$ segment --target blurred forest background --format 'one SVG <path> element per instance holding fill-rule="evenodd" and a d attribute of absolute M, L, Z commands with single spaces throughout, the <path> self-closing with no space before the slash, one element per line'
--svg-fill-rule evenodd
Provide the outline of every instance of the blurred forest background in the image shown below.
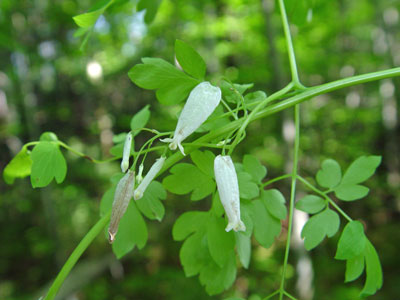
<path fill-rule="evenodd" d="M 146 25 L 143 12 L 136 13 L 136 1 L 116 1 L 98 21 L 83 52 L 79 50 L 83 38 L 74 37 L 77 26 L 71 17 L 89 10 L 92 0 L 0 0 L 0 171 L 25 143 L 39 139 L 41 132 L 52 131 L 71 146 L 95 158 L 108 158 L 114 135 L 128 131 L 131 117 L 146 104 L 151 104 L 152 117 L 147 127 L 171 131 L 175 125 L 173 117 L 179 108 L 162 106 L 156 101 L 154 92 L 140 89 L 131 82 L 126 73 L 144 57 L 161 57 L 173 63 L 175 38 L 183 40 L 195 48 L 207 62 L 208 78 L 215 79 L 223 75 L 238 83 L 255 83 L 254 90 L 260 89 L 269 94 L 286 85 L 290 76 L 279 12 L 273 0 L 203 0 L 163 0 L 153 23 Z M 301 131 L 300 174 L 312 181 L 324 158 L 334 158 L 345 168 L 360 155 L 383 155 L 383 163 L 366 185 L 372 190 L 365 199 L 340 205 L 350 216 L 363 222 L 368 236 L 380 255 L 384 271 L 383 289 L 370 299 L 400 299 L 400 230 L 399 116 L 400 96 L 400 77 L 349 88 L 310 100 L 301 105 L 302 123 Z M 32 189 L 29 179 L 18 179 L 11 187 L 0 179 L 0 299 L 38 299 L 46 290 L 71 252 L 99 217 L 99 203 L 104 192 L 110 185 L 109 177 L 120 169 L 118 162 L 95 165 L 63 150 L 67 158 L 68 172 L 66 180 L 59 186 L 54 183 L 43 189 Z M 209 201 L 191 202 L 188 198 L 169 195 L 165 202 L 166 214 L 163 222 L 149 221 L 149 242 L 142 251 L 134 250 L 120 261 L 115 258 L 105 237 L 99 236 L 85 253 L 63 287 L 59 299 L 219 299 L 232 295 L 258 300 L 278 287 L 286 233 L 285 229 L 272 248 L 266 250 L 255 244 L 249 270 L 239 269 L 235 285 L 221 296 L 209 297 L 196 277 L 186 279 L 179 261 L 180 243 L 172 241 L 171 230 L 173 223 L 180 214 L 191 209 L 208 209 Z M 400 66 L 400 1 L 390 0 L 316 1 L 311 11 L 292 0 L 287 3 L 301 80 L 307 87 L 353 75 Z M 290 170 L 293 135 L 292 109 L 251 124 L 245 141 L 235 152 L 235 160 L 247 153 L 255 154 L 268 169 L 268 180 Z M 339 234 L 307 254 L 300 245 L 294 244 L 289 261 L 288 288 L 294 292 L 297 280 L 296 265 L 300 256 L 312 259 L 314 300 L 356 299 L 364 278 L 344 285 L 345 263 L 333 259 Z M 272 185 L 288 196 L 290 181 L 282 181 Z M 149 137 L 142 133 L 137 139 L 137 145 Z M 298 197 L 307 191 L 299 184 Z"/>

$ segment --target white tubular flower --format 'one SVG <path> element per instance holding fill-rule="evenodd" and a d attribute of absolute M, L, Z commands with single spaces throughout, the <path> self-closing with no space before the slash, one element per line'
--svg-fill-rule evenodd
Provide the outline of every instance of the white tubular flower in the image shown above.
<path fill-rule="evenodd" d="M 125 212 L 129 204 L 130 200 L 133 196 L 134 191 L 135 173 L 129 169 L 128 172 L 124 176 L 119 182 L 116 189 L 114 196 L 114 200 L 112 206 L 112 211 L 109 228 L 108 227 L 109 238 L 109 242 L 113 243 L 115 239 L 115 235 L 117 234 L 119 223 Z"/>
<path fill-rule="evenodd" d="M 123 155 L 121 165 L 121 169 L 123 173 L 125 173 L 129 166 L 129 159 L 131 150 L 132 140 L 132 134 L 133 133 L 129 132 L 126 137 L 124 145 Z"/>
<path fill-rule="evenodd" d="M 152 166 L 149 171 L 141 182 L 137 188 L 134 193 L 134 200 L 138 200 L 142 198 L 144 193 L 148 186 L 157 174 L 161 169 L 165 161 L 165 156 L 164 158 L 163 156 L 156 160 L 156 161 Z"/>
<path fill-rule="evenodd" d="M 174 151 L 178 147 L 183 155 L 185 155 L 184 150 L 181 144 L 183 140 L 191 134 L 201 126 L 216 108 L 220 102 L 221 98 L 221 91 L 219 87 L 212 86 L 209 82 L 202 82 L 195 87 L 191 92 L 185 105 L 181 113 L 172 139 L 170 138 L 162 139 L 163 142 L 170 142 L 169 148 Z"/>
<path fill-rule="evenodd" d="M 246 227 L 240 218 L 240 201 L 238 181 L 237 176 L 234 165 L 230 156 L 224 156 L 218 155 L 214 161 L 214 171 L 219 194 L 221 202 L 224 208 L 226 214 L 228 218 L 228 224 L 225 230 L 228 232 L 233 229 L 235 231 L 245 231 Z"/>

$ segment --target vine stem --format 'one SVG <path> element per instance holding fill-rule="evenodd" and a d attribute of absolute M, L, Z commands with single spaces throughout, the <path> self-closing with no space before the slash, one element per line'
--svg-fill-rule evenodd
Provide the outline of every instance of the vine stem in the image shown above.
<path fill-rule="evenodd" d="M 300 82 L 298 74 L 297 66 L 294 49 L 290 31 L 289 24 L 283 0 L 279 0 L 279 5 L 281 14 L 281 18 L 284 32 L 285 36 L 286 45 L 288 53 L 289 60 L 291 72 L 292 80 L 293 83 L 296 88 L 304 89 L 305 88 Z"/>
<path fill-rule="evenodd" d="M 289 210 L 288 226 L 288 230 L 285 251 L 284 261 L 279 292 L 279 299 L 282 300 L 285 292 L 284 289 L 285 278 L 291 240 L 291 236 L 293 224 L 293 219 L 294 207 L 296 188 L 296 184 L 298 168 L 299 149 L 300 139 L 300 108 L 297 104 L 294 109 L 295 129 L 295 135 L 293 161 L 292 178 L 290 199 Z"/>
<path fill-rule="evenodd" d="M 101 218 L 90 230 L 85 236 L 74 250 L 58 274 L 55 280 L 51 286 L 44 300 L 50 300 L 54 299 L 59 289 L 71 270 L 74 266 L 80 257 L 92 242 L 95 238 L 103 229 L 106 226 L 110 219 L 111 214 L 111 210 Z"/>

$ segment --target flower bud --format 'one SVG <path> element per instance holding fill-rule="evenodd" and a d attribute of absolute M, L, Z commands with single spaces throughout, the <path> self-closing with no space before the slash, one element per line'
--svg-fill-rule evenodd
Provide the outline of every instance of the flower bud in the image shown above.
<path fill-rule="evenodd" d="M 240 218 L 240 201 L 238 181 L 237 176 L 234 165 L 232 161 L 230 156 L 224 156 L 218 155 L 214 161 L 214 169 L 215 177 L 221 202 L 224 208 L 226 214 L 228 218 L 228 224 L 225 230 L 228 232 L 233 229 L 235 231 L 245 231 L 246 227 Z"/>
<path fill-rule="evenodd" d="M 183 147 L 181 144 L 183 140 L 191 134 L 201 126 L 216 108 L 220 102 L 221 98 L 221 91 L 219 87 L 214 87 L 208 82 L 202 82 L 195 87 L 191 92 L 186 103 L 181 113 L 172 139 L 170 138 L 162 139 L 163 142 L 170 142 L 169 148 L 174 151 L 178 147 L 183 155 L 185 155 Z"/>
<path fill-rule="evenodd" d="M 152 166 L 149 171 L 141 182 L 139 186 L 137 188 L 134 193 L 134 200 L 138 200 L 143 197 L 143 195 L 148 186 L 155 177 L 157 174 L 161 169 L 165 161 L 165 156 L 164 158 L 163 156 L 156 160 L 156 161 Z"/>
<path fill-rule="evenodd" d="M 109 228 L 108 227 L 109 238 L 109 242 L 113 243 L 115 239 L 115 235 L 117 234 L 119 223 L 125 212 L 129 204 L 130 200 L 133 196 L 134 191 L 135 173 L 129 169 L 128 171 L 120 181 L 117 185 L 112 206 L 112 211 Z"/>
<path fill-rule="evenodd" d="M 132 134 L 133 133 L 129 132 L 126 137 L 124 145 L 123 154 L 121 165 L 121 169 L 123 173 L 125 173 L 129 166 L 129 160 L 131 152 L 132 138 Z"/>

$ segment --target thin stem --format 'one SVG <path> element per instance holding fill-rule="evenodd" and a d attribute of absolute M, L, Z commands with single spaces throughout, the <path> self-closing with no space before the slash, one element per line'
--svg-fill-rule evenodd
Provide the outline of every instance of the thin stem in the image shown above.
<path fill-rule="evenodd" d="M 293 300 L 299 300 L 287 292 L 285 291 L 284 290 L 284 294 L 288 297 Z"/>
<path fill-rule="evenodd" d="M 261 183 L 261 188 L 263 189 L 267 186 L 273 183 L 287 178 L 292 177 L 292 174 L 287 174 L 280 176 L 272 179 L 262 184 Z"/>
<path fill-rule="evenodd" d="M 230 150 L 228 154 L 230 155 L 238 144 L 247 126 L 255 117 L 260 110 L 264 108 L 267 103 L 276 99 L 280 97 L 290 91 L 293 87 L 293 83 L 289 83 L 287 86 L 275 93 L 266 98 L 266 99 L 257 105 L 254 109 L 249 115 L 244 117 L 245 118 L 239 129 L 235 139 Z"/>
<path fill-rule="evenodd" d="M 222 99 L 221 98 L 221 102 L 225 107 L 228 111 L 229 114 L 232 115 L 235 120 L 239 119 L 238 118 L 237 114 L 235 114 L 226 102 Z"/>
<path fill-rule="evenodd" d="M 284 260 L 282 273 L 281 278 L 279 298 L 281 300 L 283 299 L 284 288 L 286 269 L 288 261 L 290 245 L 291 241 L 291 237 L 293 222 L 294 205 L 295 199 L 296 188 L 296 184 L 298 168 L 299 149 L 300 139 L 300 110 L 299 105 L 296 105 L 294 111 L 295 129 L 294 154 L 292 174 L 292 179 L 290 199 L 289 210 L 288 229 Z"/>
<path fill-rule="evenodd" d="M 350 222 L 353 221 L 352 218 L 347 215 L 325 192 L 322 191 L 317 188 L 304 178 L 299 175 L 297 177 L 302 183 L 313 191 L 321 196 L 327 200 L 340 214 Z"/>
<path fill-rule="evenodd" d="M 273 297 L 279 293 L 279 290 L 276 290 L 276 291 L 272 293 L 264 298 L 263 299 L 263 300 L 267 300 Z"/>
<path fill-rule="evenodd" d="M 300 88 L 304 88 L 304 87 L 300 82 L 297 69 L 297 65 L 291 35 L 290 31 L 289 24 L 283 0 L 279 0 L 279 5 L 281 13 L 281 18 L 285 36 L 286 45 L 288 53 L 290 65 L 292 80 L 295 86 L 296 87 Z"/>
<path fill-rule="evenodd" d="M 50 300 L 54 299 L 59 289 L 69 273 L 83 253 L 88 247 L 96 237 L 99 233 L 100 234 L 109 221 L 110 220 L 111 210 L 107 214 L 102 217 L 91 229 L 81 241 L 71 254 L 61 270 L 58 274 L 55 280 L 51 286 L 44 300 Z"/>

